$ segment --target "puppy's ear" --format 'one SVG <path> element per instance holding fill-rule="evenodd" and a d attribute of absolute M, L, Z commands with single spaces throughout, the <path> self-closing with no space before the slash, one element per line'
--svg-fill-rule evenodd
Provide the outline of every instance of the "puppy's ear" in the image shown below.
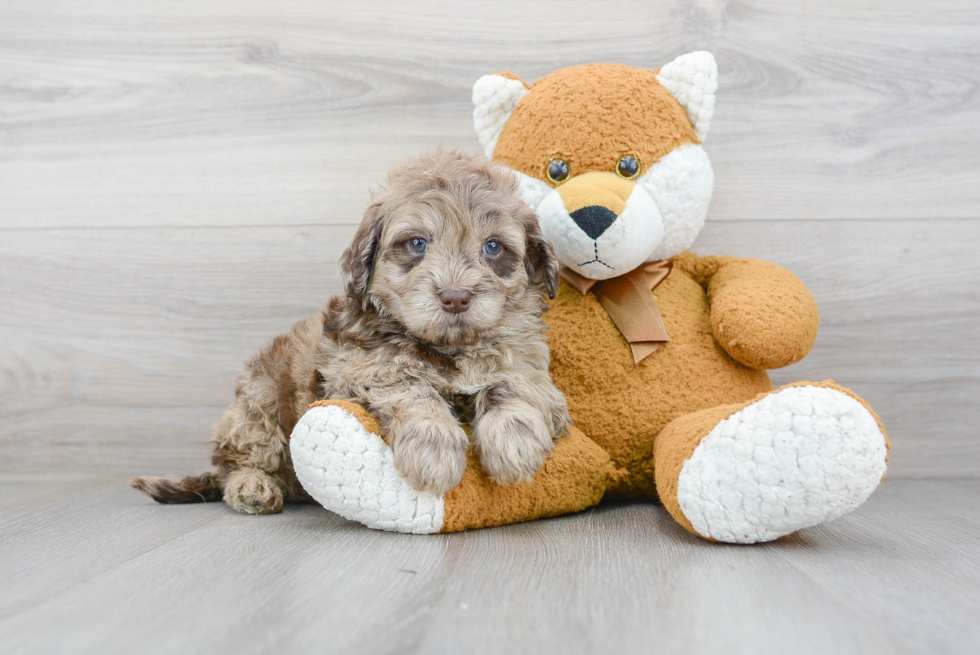
<path fill-rule="evenodd" d="M 366 293 L 369 288 L 373 274 L 376 255 L 384 222 L 384 217 L 381 211 L 381 202 L 375 201 L 367 209 L 361 224 L 355 234 L 351 244 L 344 252 L 341 259 L 341 269 L 346 295 L 356 300 L 363 305 Z"/>
<path fill-rule="evenodd" d="M 525 264 L 529 277 L 533 284 L 544 286 L 550 299 L 555 299 L 558 289 L 560 264 L 551 245 L 544 237 L 536 218 L 526 223 L 527 238 Z"/>

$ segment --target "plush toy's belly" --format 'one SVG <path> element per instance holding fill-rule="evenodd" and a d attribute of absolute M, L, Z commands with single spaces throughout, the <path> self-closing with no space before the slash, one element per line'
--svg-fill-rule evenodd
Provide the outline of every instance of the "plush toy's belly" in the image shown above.
<path fill-rule="evenodd" d="M 729 357 L 712 336 L 708 299 L 702 287 L 676 269 L 654 292 L 671 342 L 635 366 L 629 345 L 593 294 L 581 294 L 563 282 L 558 295 L 546 315 L 552 352 L 551 371 L 554 381 L 567 397 L 571 414 L 576 426 L 608 452 L 616 464 L 631 471 L 628 493 L 653 493 L 653 480 L 649 473 L 654 440 L 667 423 L 679 416 L 711 406 L 744 401 L 772 388 L 767 372 L 747 368 Z"/>

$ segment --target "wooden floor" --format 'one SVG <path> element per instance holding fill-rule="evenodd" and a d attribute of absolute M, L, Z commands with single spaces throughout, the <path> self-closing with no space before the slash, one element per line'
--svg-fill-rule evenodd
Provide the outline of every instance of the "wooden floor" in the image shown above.
<path fill-rule="evenodd" d="M 239 516 L 220 504 L 159 507 L 116 480 L 7 478 L 0 479 L 0 649 L 4 653 L 609 653 L 976 653 L 980 642 L 980 481 L 887 481 L 863 508 L 836 521 L 771 544 L 754 546 L 713 545 L 689 536 L 657 505 L 641 503 L 602 506 L 578 515 L 456 535 L 416 536 L 374 532 L 313 506 L 289 506 L 280 516 Z"/>
<path fill-rule="evenodd" d="M 146 472 L 194 473 L 206 459 L 209 428 L 232 397 L 237 368 L 263 344 L 319 308 L 341 287 L 336 263 L 366 207 L 369 191 L 391 166 L 428 147 L 480 151 L 472 126 L 471 86 L 481 74 L 508 70 L 531 81 L 565 65 L 610 61 L 653 69 L 690 50 L 711 50 L 720 66 L 717 108 L 705 146 L 715 172 L 715 193 L 695 252 L 767 258 L 794 271 L 812 290 L 821 308 L 821 332 L 809 358 L 775 374 L 776 383 L 831 378 L 863 395 L 883 418 L 894 443 L 892 477 L 980 477 L 980 256 L 980 5 L 974 0 L 823 0 L 798 4 L 775 0 L 620 0 L 613 9 L 599 0 L 505 2 L 490 0 L 431 2 L 316 0 L 173 0 L 166 2 L 4 0 L 0 5 L 0 472 L 90 470 L 123 476 Z"/>
<path fill-rule="evenodd" d="M 980 653 L 980 45 L 980 5 L 974 0 L 619 0 L 436 1 L 262 0 L 90 0 L 0 1 L 0 655 L 28 653 L 770 653 Z M 275 517 L 239 517 L 220 505 L 160 507 L 123 486 L 132 475 L 204 471 L 209 429 L 231 398 L 240 362 L 341 289 L 336 263 L 362 215 L 370 189 L 394 163 L 436 145 L 478 153 L 471 117 L 471 85 L 482 74 L 509 70 L 530 82 L 565 65 L 610 61 L 654 69 L 686 51 L 712 50 L 720 66 L 717 108 L 705 146 L 715 171 L 715 194 L 695 252 L 766 258 L 791 269 L 811 288 L 821 308 L 821 333 L 808 359 L 772 375 L 776 383 L 832 378 L 865 396 L 881 416 L 893 441 L 888 482 L 855 514 L 772 545 L 719 547 L 689 537 L 653 504 L 608 505 L 580 515 L 454 536 L 414 537 L 370 532 L 315 507 L 293 507 Z"/>

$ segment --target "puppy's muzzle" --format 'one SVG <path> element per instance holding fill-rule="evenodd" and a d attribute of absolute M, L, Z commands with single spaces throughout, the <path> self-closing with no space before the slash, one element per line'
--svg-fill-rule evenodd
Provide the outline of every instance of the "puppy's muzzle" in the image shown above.
<path fill-rule="evenodd" d="M 439 292 L 438 296 L 440 300 L 442 310 L 450 313 L 457 314 L 465 312 L 469 309 L 470 303 L 473 296 L 472 292 L 464 290 L 447 290 Z"/>

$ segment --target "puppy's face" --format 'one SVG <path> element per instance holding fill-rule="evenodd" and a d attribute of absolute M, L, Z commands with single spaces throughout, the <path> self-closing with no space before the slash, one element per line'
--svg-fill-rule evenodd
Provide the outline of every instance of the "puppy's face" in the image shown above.
<path fill-rule="evenodd" d="M 387 187 L 371 206 L 342 263 L 348 282 L 348 295 L 369 303 L 381 313 L 396 319 L 408 334 L 435 345 L 466 345 L 515 325 L 514 314 L 539 313 L 542 290 L 553 296 L 557 287 L 558 264 L 549 245 L 543 240 L 534 214 L 520 199 L 516 181 L 509 173 L 481 159 L 437 151 L 391 173 Z M 356 273 L 368 276 L 361 291 Z"/>

